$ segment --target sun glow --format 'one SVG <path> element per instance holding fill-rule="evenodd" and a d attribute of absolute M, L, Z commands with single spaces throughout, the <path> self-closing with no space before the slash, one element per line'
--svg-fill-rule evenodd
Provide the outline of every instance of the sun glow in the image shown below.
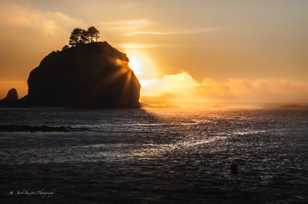
<path fill-rule="evenodd" d="M 128 49 L 127 53 L 129 58 L 129 65 L 136 75 L 140 82 L 142 87 L 141 90 L 141 101 L 146 104 L 148 103 L 157 105 L 158 104 L 177 104 L 181 100 L 181 104 L 188 103 L 192 101 L 196 102 L 198 97 L 197 96 L 197 88 L 198 84 L 188 73 L 184 72 L 177 73 L 173 74 L 161 74 L 159 70 L 152 59 L 145 53 L 138 50 Z"/>
<path fill-rule="evenodd" d="M 138 50 L 128 50 L 127 53 L 128 53 L 129 61 L 129 65 L 130 67 L 134 72 L 138 78 L 141 84 L 141 85 L 145 85 L 146 81 L 153 79 L 158 78 L 159 74 L 159 72 L 155 64 L 151 58 L 145 53 Z"/>
<path fill-rule="evenodd" d="M 138 76 L 142 74 L 142 63 L 140 59 L 135 55 L 130 58 L 130 63 L 129 61 L 130 66 L 133 70 L 136 75 Z"/>

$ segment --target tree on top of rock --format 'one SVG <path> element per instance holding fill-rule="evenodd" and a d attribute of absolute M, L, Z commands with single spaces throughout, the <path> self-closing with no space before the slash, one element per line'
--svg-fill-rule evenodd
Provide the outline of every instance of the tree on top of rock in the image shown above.
<path fill-rule="evenodd" d="M 87 32 L 90 42 L 94 42 L 98 41 L 98 40 L 100 36 L 100 32 L 93 26 L 92 26 L 88 28 Z"/>
<path fill-rule="evenodd" d="M 81 37 L 84 31 L 84 30 L 79 28 L 75 28 L 72 32 L 70 37 L 69 44 L 70 45 L 73 47 L 78 46 L 76 45 L 82 44 L 83 41 Z"/>
<path fill-rule="evenodd" d="M 69 44 L 71 47 L 75 47 L 79 45 L 84 44 L 96 42 L 98 41 L 100 33 L 94 26 L 92 26 L 87 29 L 89 30 L 85 30 L 80 28 L 75 28 L 72 32 L 70 37 Z"/>

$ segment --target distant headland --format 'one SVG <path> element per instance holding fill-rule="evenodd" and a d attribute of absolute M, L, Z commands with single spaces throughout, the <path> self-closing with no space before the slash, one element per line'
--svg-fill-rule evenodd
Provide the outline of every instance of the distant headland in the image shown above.
<path fill-rule="evenodd" d="M 0 106 L 11 107 L 31 107 L 35 106 L 48 107 L 66 107 L 89 108 L 136 108 L 140 106 L 139 102 L 140 92 L 140 83 L 128 64 L 129 60 L 127 56 L 104 41 L 99 41 L 100 34 L 98 30 L 93 26 L 85 30 L 76 27 L 72 32 L 69 41 L 69 45 L 65 45 L 61 51 L 54 51 L 44 57 L 38 66 L 31 71 L 28 80 L 28 93 L 25 97 L 18 99 L 17 89 L 11 89 L 3 100 L 0 101 Z"/>

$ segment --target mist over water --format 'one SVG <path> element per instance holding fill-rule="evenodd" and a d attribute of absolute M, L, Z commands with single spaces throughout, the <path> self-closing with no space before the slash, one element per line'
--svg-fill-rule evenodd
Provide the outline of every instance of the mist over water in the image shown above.
<path fill-rule="evenodd" d="M 67 201 L 100 203 L 104 202 L 171 203 L 203 202 L 212 203 L 252 202 L 257 203 L 263 202 L 276 203 L 281 201 L 307 203 L 308 175 L 308 137 L 308 111 L 290 110 L 202 111 L 189 111 L 165 109 L 117 110 L 86 110 L 38 109 L 0 109 L 0 199 L 15 201 L 16 197 L 10 196 L 8 192 L 26 189 L 30 191 L 44 190 L 50 192 L 54 192 L 54 196 L 48 197 L 35 196 L 26 198 L 34 203 Z M 232 174 L 229 167 L 235 163 L 238 168 L 238 174 Z"/>

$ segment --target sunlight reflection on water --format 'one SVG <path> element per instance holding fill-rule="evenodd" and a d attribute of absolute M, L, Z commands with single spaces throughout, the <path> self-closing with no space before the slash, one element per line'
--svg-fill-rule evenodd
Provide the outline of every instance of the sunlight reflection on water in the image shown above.
<path fill-rule="evenodd" d="M 292 191 L 296 196 L 305 197 L 303 189 L 308 186 L 308 160 L 307 156 L 308 142 L 307 138 L 308 126 L 308 112 L 253 111 L 215 112 L 175 112 L 163 110 L 75 111 L 26 109 L 22 111 L 0 111 L 0 125 L 5 127 L 11 125 L 24 125 L 23 130 L 15 132 L 0 131 L 0 164 L 4 170 L 0 171 L 2 178 L 10 177 L 13 181 L 15 174 L 27 172 L 33 176 L 32 172 L 40 171 L 41 165 L 46 165 L 51 172 L 43 175 L 57 180 L 72 178 L 82 183 L 91 179 L 100 184 L 98 189 L 113 190 L 119 186 L 125 185 L 127 190 L 141 186 L 135 192 L 142 192 L 147 189 L 151 192 L 156 192 L 153 188 L 166 189 L 158 192 L 154 196 L 164 195 L 166 191 L 183 192 L 183 189 L 190 191 L 194 190 L 194 198 L 202 198 L 211 188 L 214 197 L 219 191 L 225 196 L 225 192 L 238 193 L 236 189 L 252 192 L 270 192 L 267 196 L 280 196 L 280 191 L 289 196 Z M 60 127 L 77 128 L 77 130 L 64 132 L 59 131 L 51 132 L 38 131 L 34 132 L 25 131 L 27 127 L 39 127 L 44 125 L 50 127 Z M 230 174 L 230 165 L 235 162 L 238 166 L 240 174 L 236 177 Z M 26 165 L 30 168 L 15 168 L 15 165 Z M 277 193 L 277 186 L 282 189 Z M 300 199 L 291 196 L 295 201 Z M 179 193 L 178 197 L 185 196 Z"/>
<path fill-rule="evenodd" d="M 188 141 L 181 141 L 174 144 L 158 145 L 148 145 L 142 148 L 132 151 L 132 154 L 135 156 L 147 158 L 148 157 L 161 156 L 166 153 L 168 152 L 177 151 L 185 151 L 185 149 L 192 148 L 196 147 L 195 146 L 207 144 L 220 140 L 226 139 L 226 137 L 212 137 L 214 138 L 204 139 L 206 140 Z"/>

